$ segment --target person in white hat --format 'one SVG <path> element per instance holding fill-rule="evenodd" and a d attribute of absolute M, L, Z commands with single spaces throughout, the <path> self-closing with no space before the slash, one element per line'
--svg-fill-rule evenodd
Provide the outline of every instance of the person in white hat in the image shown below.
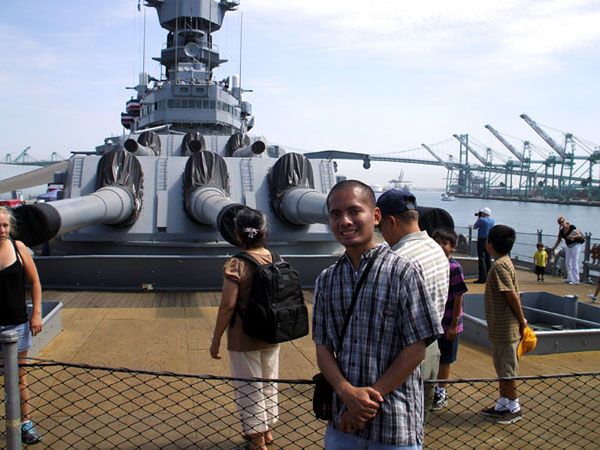
<path fill-rule="evenodd" d="M 473 226 L 474 228 L 478 230 L 477 251 L 478 257 L 478 278 L 474 283 L 485 283 L 489 271 L 491 267 L 491 258 L 486 249 L 486 244 L 489 231 L 495 224 L 495 220 L 491 216 L 491 208 L 485 207 L 475 213 L 477 219 Z"/>

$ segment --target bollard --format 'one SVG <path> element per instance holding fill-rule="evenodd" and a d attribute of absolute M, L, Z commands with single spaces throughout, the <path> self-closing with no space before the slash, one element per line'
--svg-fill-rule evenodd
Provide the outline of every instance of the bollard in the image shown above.
<path fill-rule="evenodd" d="M 18 381 L 19 381 L 18 373 L 19 369 L 18 364 L 18 353 L 17 349 L 18 335 L 16 331 L 5 331 L 0 334 L 0 342 L 2 346 L 3 367 L 4 375 L 5 402 L 6 434 L 7 450 L 19 450 L 22 448 L 21 443 L 21 435 L 20 428 L 21 424 L 20 415 L 20 397 Z"/>

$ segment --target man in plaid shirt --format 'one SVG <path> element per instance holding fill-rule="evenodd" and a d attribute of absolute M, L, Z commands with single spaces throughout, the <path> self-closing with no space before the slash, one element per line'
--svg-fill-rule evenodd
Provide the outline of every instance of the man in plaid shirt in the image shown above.
<path fill-rule="evenodd" d="M 347 250 L 337 263 L 322 272 L 316 281 L 313 317 L 313 339 L 316 345 L 317 361 L 320 369 L 334 389 L 333 418 L 328 425 L 325 437 L 326 450 L 348 449 L 421 449 L 423 442 L 423 393 L 419 364 L 424 358 L 426 345 L 442 334 L 440 322 L 418 269 L 404 257 L 396 255 L 386 243 L 378 246 L 374 239 L 374 228 L 382 218 L 372 190 L 361 182 L 349 180 L 337 184 L 328 195 L 327 202 L 330 226 L 337 241 Z M 342 328 L 351 303 L 354 288 L 371 258 L 375 260 L 358 295 L 343 341 L 339 342 Z"/>

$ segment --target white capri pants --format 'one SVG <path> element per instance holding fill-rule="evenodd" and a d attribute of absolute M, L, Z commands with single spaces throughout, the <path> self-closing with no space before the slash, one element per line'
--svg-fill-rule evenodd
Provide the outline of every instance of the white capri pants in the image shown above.
<path fill-rule="evenodd" d="M 244 435 L 252 435 L 268 431 L 278 421 L 278 392 L 277 383 L 233 381 L 236 403 L 240 414 L 240 418 Z M 277 379 L 279 375 L 279 346 L 263 350 L 242 352 L 229 351 L 232 376 L 240 378 L 254 378 Z"/>
<path fill-rule="evenodd" d="M 565 252 L 565 263 L 567 271 L 567 281 L 573 283 L 579 283 L 580 279 L 579 274 L 579 265 L 578 263 L 579 255 L 582 244 L 576 244 L 570 247 L 567 246 Z"/>

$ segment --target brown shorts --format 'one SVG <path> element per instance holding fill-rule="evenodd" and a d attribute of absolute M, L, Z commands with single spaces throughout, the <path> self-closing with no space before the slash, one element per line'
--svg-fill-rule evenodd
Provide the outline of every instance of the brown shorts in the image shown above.
<path fill-rule="evenodd" d="M 493 363 L 498 377 L 514 377 L 518 376 L 518 369 L 517 348 L 520 341 L 501 342 L 491 342 Z"/>

